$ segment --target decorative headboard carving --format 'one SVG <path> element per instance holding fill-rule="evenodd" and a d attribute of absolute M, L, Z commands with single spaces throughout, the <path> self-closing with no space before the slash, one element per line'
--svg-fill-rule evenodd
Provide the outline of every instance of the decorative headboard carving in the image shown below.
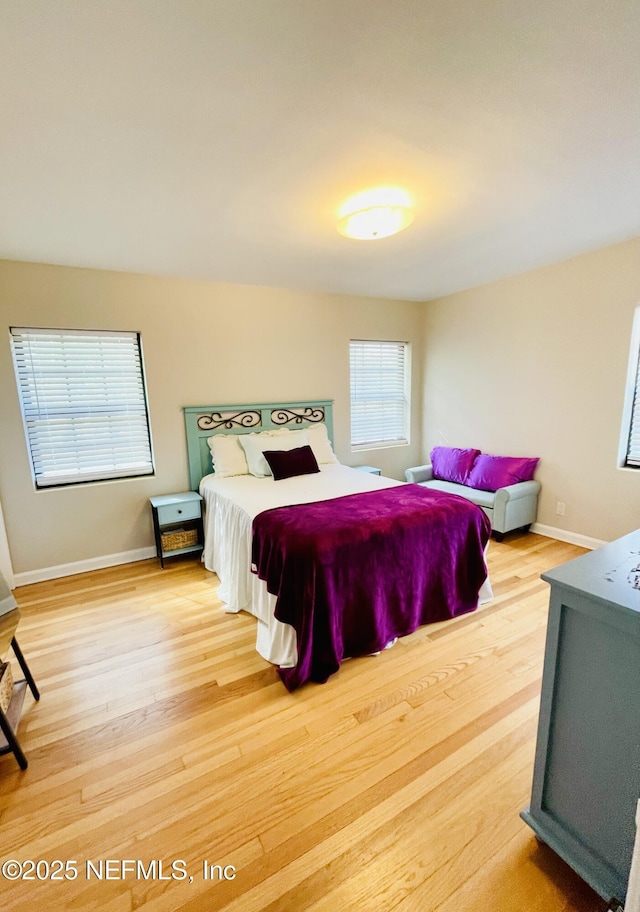
<path fill-rule="evenodd" d="M 202 414 L 197 416 L 197 423 L 198 429 L 213 432 L 223 430 L 234 430 L 238 428 L 252 428 L 260 427 L 261 421 L 261 412 L 257 410 L 248 410 L 239 412 L 229 411 L 213 411 L 209 414 Z"/>
<path fill-rule="evenodd" d="M 213 471 L 207 439 L 217 434 L 232 433 L 242 434 L 287 428 L 301 429 L 315 423 L 325 422 L 329 436 L 333 443 L 333 400 L 297 401 L 296 402 L 184 407 L 187 445 L 190 489 L 197 491 L 202 477 Z"/>

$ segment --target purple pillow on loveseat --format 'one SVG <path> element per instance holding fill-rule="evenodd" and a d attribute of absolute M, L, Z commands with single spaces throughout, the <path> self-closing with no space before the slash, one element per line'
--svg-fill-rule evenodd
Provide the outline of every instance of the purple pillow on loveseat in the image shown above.
<path fill-rule="evenodd" d="M 467 449 L 448 447 L 435 447 L 430 455 L 434 478 L 460 484 L 465 484 L 470 471 L 476 459 L 480 454 L 480 449 Z"/>
<path fill-rule="evenodd" d="M 466 481 L 467 486 L 476 489 L 494 492 L 501 488 L 517 483 L 532 480 L 539 458 L 507 457 L 479 454 L 476 459 Z"/>

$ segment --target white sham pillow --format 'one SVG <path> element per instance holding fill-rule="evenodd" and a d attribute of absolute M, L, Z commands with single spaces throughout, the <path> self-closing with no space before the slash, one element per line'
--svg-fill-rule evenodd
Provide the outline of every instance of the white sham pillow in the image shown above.
<path fill-rule="evenodd" d="M 308 435 L 308 440 L 318 464 L 340 464 L 332 448 L 328 433 L 327 426 L 323 423 L 309 425 L 304 432 Z"/>
<path fill-rule="evenodd" d="M 240 435 L 234 433 L 230 434 L 220 434 L 206 439 L 210 450 L 215 474 L 219 477 L 231 477 L 239 475 L 250 474 L 249 469 L 244 451 L 239 442 Z M 264 431 L 253 434 L 253 436 L 271 436 L 289 432 L 289 428 L 283 428 L 276 431 Z"/>
<path fill-rule="evenodd" d="M 210 437 L 207 440 L 211 454 L 215 475 L 222 478 L 250 474 L 244 450 L 240 445 L 238 435 L 232 434 L 222 434 Z"/>
<path fill-rule="evenodd" d="M 265 433 L 243 435 L 239 438 L 241 446 L 244 451 L 248 465 L 249 473 L 257 477 L 266 477 L 272 475 L 271 470 L 263 455 L 264 450 L 288 451 L 309 444 L 306 431 L 287 431 L 283 434 L 271 432 Z"/>

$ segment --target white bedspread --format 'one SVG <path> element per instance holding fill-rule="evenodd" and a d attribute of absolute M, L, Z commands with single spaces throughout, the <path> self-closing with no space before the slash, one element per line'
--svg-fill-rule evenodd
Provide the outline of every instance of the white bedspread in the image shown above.
<path fill-rule="evenodd" d="M 320 473 L 295 477 L 275 482 L 272 477 L 260 478 L 248 475 L 217 479 L 214 474 L 203 477 L 200 485 L 205 507 L 205 542 L 203 560 L 207 569 L 217 574 L 220 580 L 218 594 L 228 612 L 248 611 L 258 619 L 256 649 L 267 661 L 283 667 L 294 667 L 297 660 L 296 632 L 292 627 L 277 620 L 274 615 L 276 598 L 266 591 L 266 584 L 251 572 L 252 523 L 255 516 L 266 510 L 287 505 L 309 503 L 357 493 L 372 491 L 400 485 L 405 483 L 336 464 L 322 465 Z M 493 597 L 488 578 L 480 592 L 480 602 Z"/>

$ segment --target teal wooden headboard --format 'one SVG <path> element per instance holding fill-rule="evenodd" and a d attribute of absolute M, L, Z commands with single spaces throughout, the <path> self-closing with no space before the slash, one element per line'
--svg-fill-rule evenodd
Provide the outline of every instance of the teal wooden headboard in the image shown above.
<path fill-rule="evenodd" d="M 280 403 L 256 403 L 235 405 L 193 406 L 184 408 L 186 432 L 190 489 L 197 491 L 202 477 L 213 472 L 210 452 L 207 442 L 209 437 L 219 434 L 242 434 L 286 428 L 301 429 L 313 424 L 322 422 L 326 424 L 330 439 L 333 443 L 333 400 L 317 400 Z"/>

